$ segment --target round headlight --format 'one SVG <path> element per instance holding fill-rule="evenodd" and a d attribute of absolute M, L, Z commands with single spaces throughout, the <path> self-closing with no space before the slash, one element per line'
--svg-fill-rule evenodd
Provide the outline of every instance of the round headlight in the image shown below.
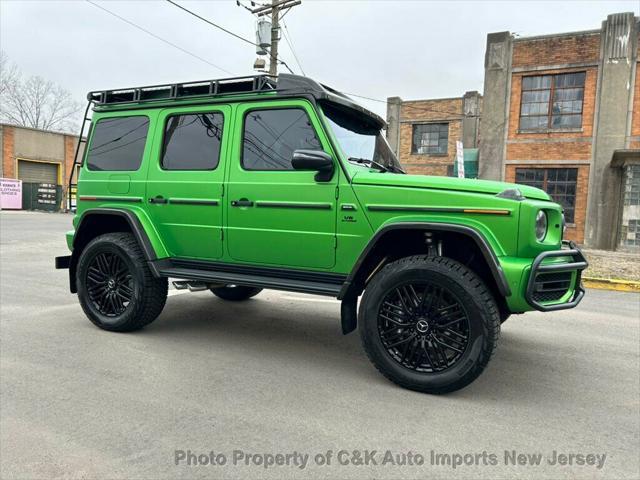
<path fill-rule="evenodd" d="M 546 235 L 547 231 L 547 217 L 546 213 L 541 209 L 536 215 L 535 228 L 535 234 L 538 241 L 543 241 Z"/>

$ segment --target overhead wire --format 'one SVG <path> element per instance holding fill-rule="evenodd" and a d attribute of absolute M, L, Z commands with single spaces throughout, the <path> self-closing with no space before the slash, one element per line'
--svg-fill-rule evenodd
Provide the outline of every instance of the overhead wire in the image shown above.
<path fill-rule="evenodd" d="M 88 3 L 95 7 L 100 9 L 143 32 L 163 42 L 213 67 L 230 75 L 234 75 L 233 73 L 197 55 L 164 38 L 159 36 L 135 23 L 107 9 L 91 0 L 84 0 Z"/>
<path fill-rule="evenodd" d="M 179 4 L 172 0 L 165 0 L 165 1 L 189 14 L 210 25 L 242 41 L 257 47 L 259 47 L 258 44 L 227 29 L 204 17 L 194 12 Z M 285 61 L 279 58 L 276 58 L 276 62 L 284 66 L 288 69 L 290 73 L 294 73 L 293 71 Z M 269 49 L 264 49 L 270 54 Z"/>
<path fill-rule="evenodd" d="M 290 38 L 290 34 L 287 26 L 283 19 L 282 18 L 282 23 L 284 27 L 283 35 L 297 64 L 301 72 L 305 77 L 306 75 L 298 57 L 294 48 L 292 44 L 293 40 Z"/>

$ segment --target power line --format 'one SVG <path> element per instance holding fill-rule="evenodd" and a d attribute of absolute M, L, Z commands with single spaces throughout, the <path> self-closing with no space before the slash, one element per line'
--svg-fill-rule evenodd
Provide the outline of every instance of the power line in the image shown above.
<path fill-rule="evenodd" d="M 287 26 L 283 19 L 282 18 L 282 22 L 286 32 L 282 32 L 284 33 L 284 37 L 290 49 L 299 68 L 303 75 L 307 76 L 306 75 L 303 68 L 293 47 L 292 42 L 292 38 L 290 42 L 290 34 L 288 30 Z"/>
<path fill-rule="evenodd" d="M 90 0 L 85 0 L 90 4 L 117 18 L 122 21 L 165 43 L 213 67 L 230 75 L 234 75 L 233 73 L 179 46 L 159 36 L 129 20 L 109 10 Z"/>
<path fill-rule="evenodd" d="M 438 113 L 446 115 L 457 116 L 464 116 L 462 112 L 455 112 L 444 110 L 439 110 L 431 108 L 415 106 L 413 105 L 407 105 L 403 102 L 401 105 L 401 109 L 411 109 L 418 110 L 431 113 Z M 387 101 L 375 98 L 347 92 L 342 92 L 348 95 L 373 101 L 387 104 Z"/>
<path fill-rule="evenodd" d="M 259 47 L 259 45 L 254 42 L 235 33 L 217 24 L 177 3 L 172 0 L 165 0 L 169 3 L 204 22 L 216 28 L 221 30 L 226 33 L 253 46 Z M 283 65 L 288 69 L 290 73 L 294 73 L 291 69 L 286 62 L 276 57 L 277 62 Z"/>
<path fill-rule="evenodd" d="M 221 30 L 228 34 L 232 35 L 232 36 L 252 45 L 257 47 L 257 44 L 217 24 L 201 16 L 194 12 L 171 0 L 165 0 L 169 3 L 184 11 L 193 16 L 207 23 L 212 26 Z"/>

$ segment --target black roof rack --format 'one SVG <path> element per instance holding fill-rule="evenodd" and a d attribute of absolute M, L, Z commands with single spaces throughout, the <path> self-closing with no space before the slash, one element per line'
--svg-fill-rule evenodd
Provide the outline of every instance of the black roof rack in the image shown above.
<path fill-rule="evenodd" d="M 182 83 L 166 84 L 88 92 L 87 99 L 99 105 L 109 105 L 129 103 L 138 103 L 150 101 L 169 100 L 198 97 L 203 97 L 223 95 L 255 93 L 276 90 L 276 78 L 266 75 L 257 75 L 213 80 L 195 81 Z"/>
<path fill-rule="evenodd" d="M 272 91 L 284 95 L 304 94 L 313 96 L 317 100 L 328 101 L 369 116 L 381 129 L 386 123 L 381 117 L 357 104 L 344 94 L 304 76 L 289 74 L 280 74 L 278 77 L 263 74 L 257 75 L 180 83 L 156 85 L 89 92 L 86 99 L 98 106 L 137 104 L 149 102 L 157 102 L 182 99 L 223 96 L 238 94 L 262 93 Z"/>

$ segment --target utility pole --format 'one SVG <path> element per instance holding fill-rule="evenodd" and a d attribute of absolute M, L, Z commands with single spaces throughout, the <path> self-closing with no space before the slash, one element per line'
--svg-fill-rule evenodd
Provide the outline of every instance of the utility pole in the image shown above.
<path fill-rule="evenodd" d="M 278 63 L 277 65 L 278 53 L 279 29 L 279 12 L 280 10 L 276 0 L 273 0 L 271 10 L 272 27 L 271 32 L 271 40 L 270 57 L 269 74 L 275 76 L 277 75 L 277 71 Z"/>
<path fill-rule="evenodd" d="M 278 65 L 278 45 L 280 37 L 280 20 L 291 8 L 302 3 L 302 0 L 272 0 L 271 4 L 260 6 L 250 11 L 260 17 L 271 14 L 271 42 L 269 52 L 270 61 L 269 70 L 269 74 L 274 76 L 277 75 Z"/>

